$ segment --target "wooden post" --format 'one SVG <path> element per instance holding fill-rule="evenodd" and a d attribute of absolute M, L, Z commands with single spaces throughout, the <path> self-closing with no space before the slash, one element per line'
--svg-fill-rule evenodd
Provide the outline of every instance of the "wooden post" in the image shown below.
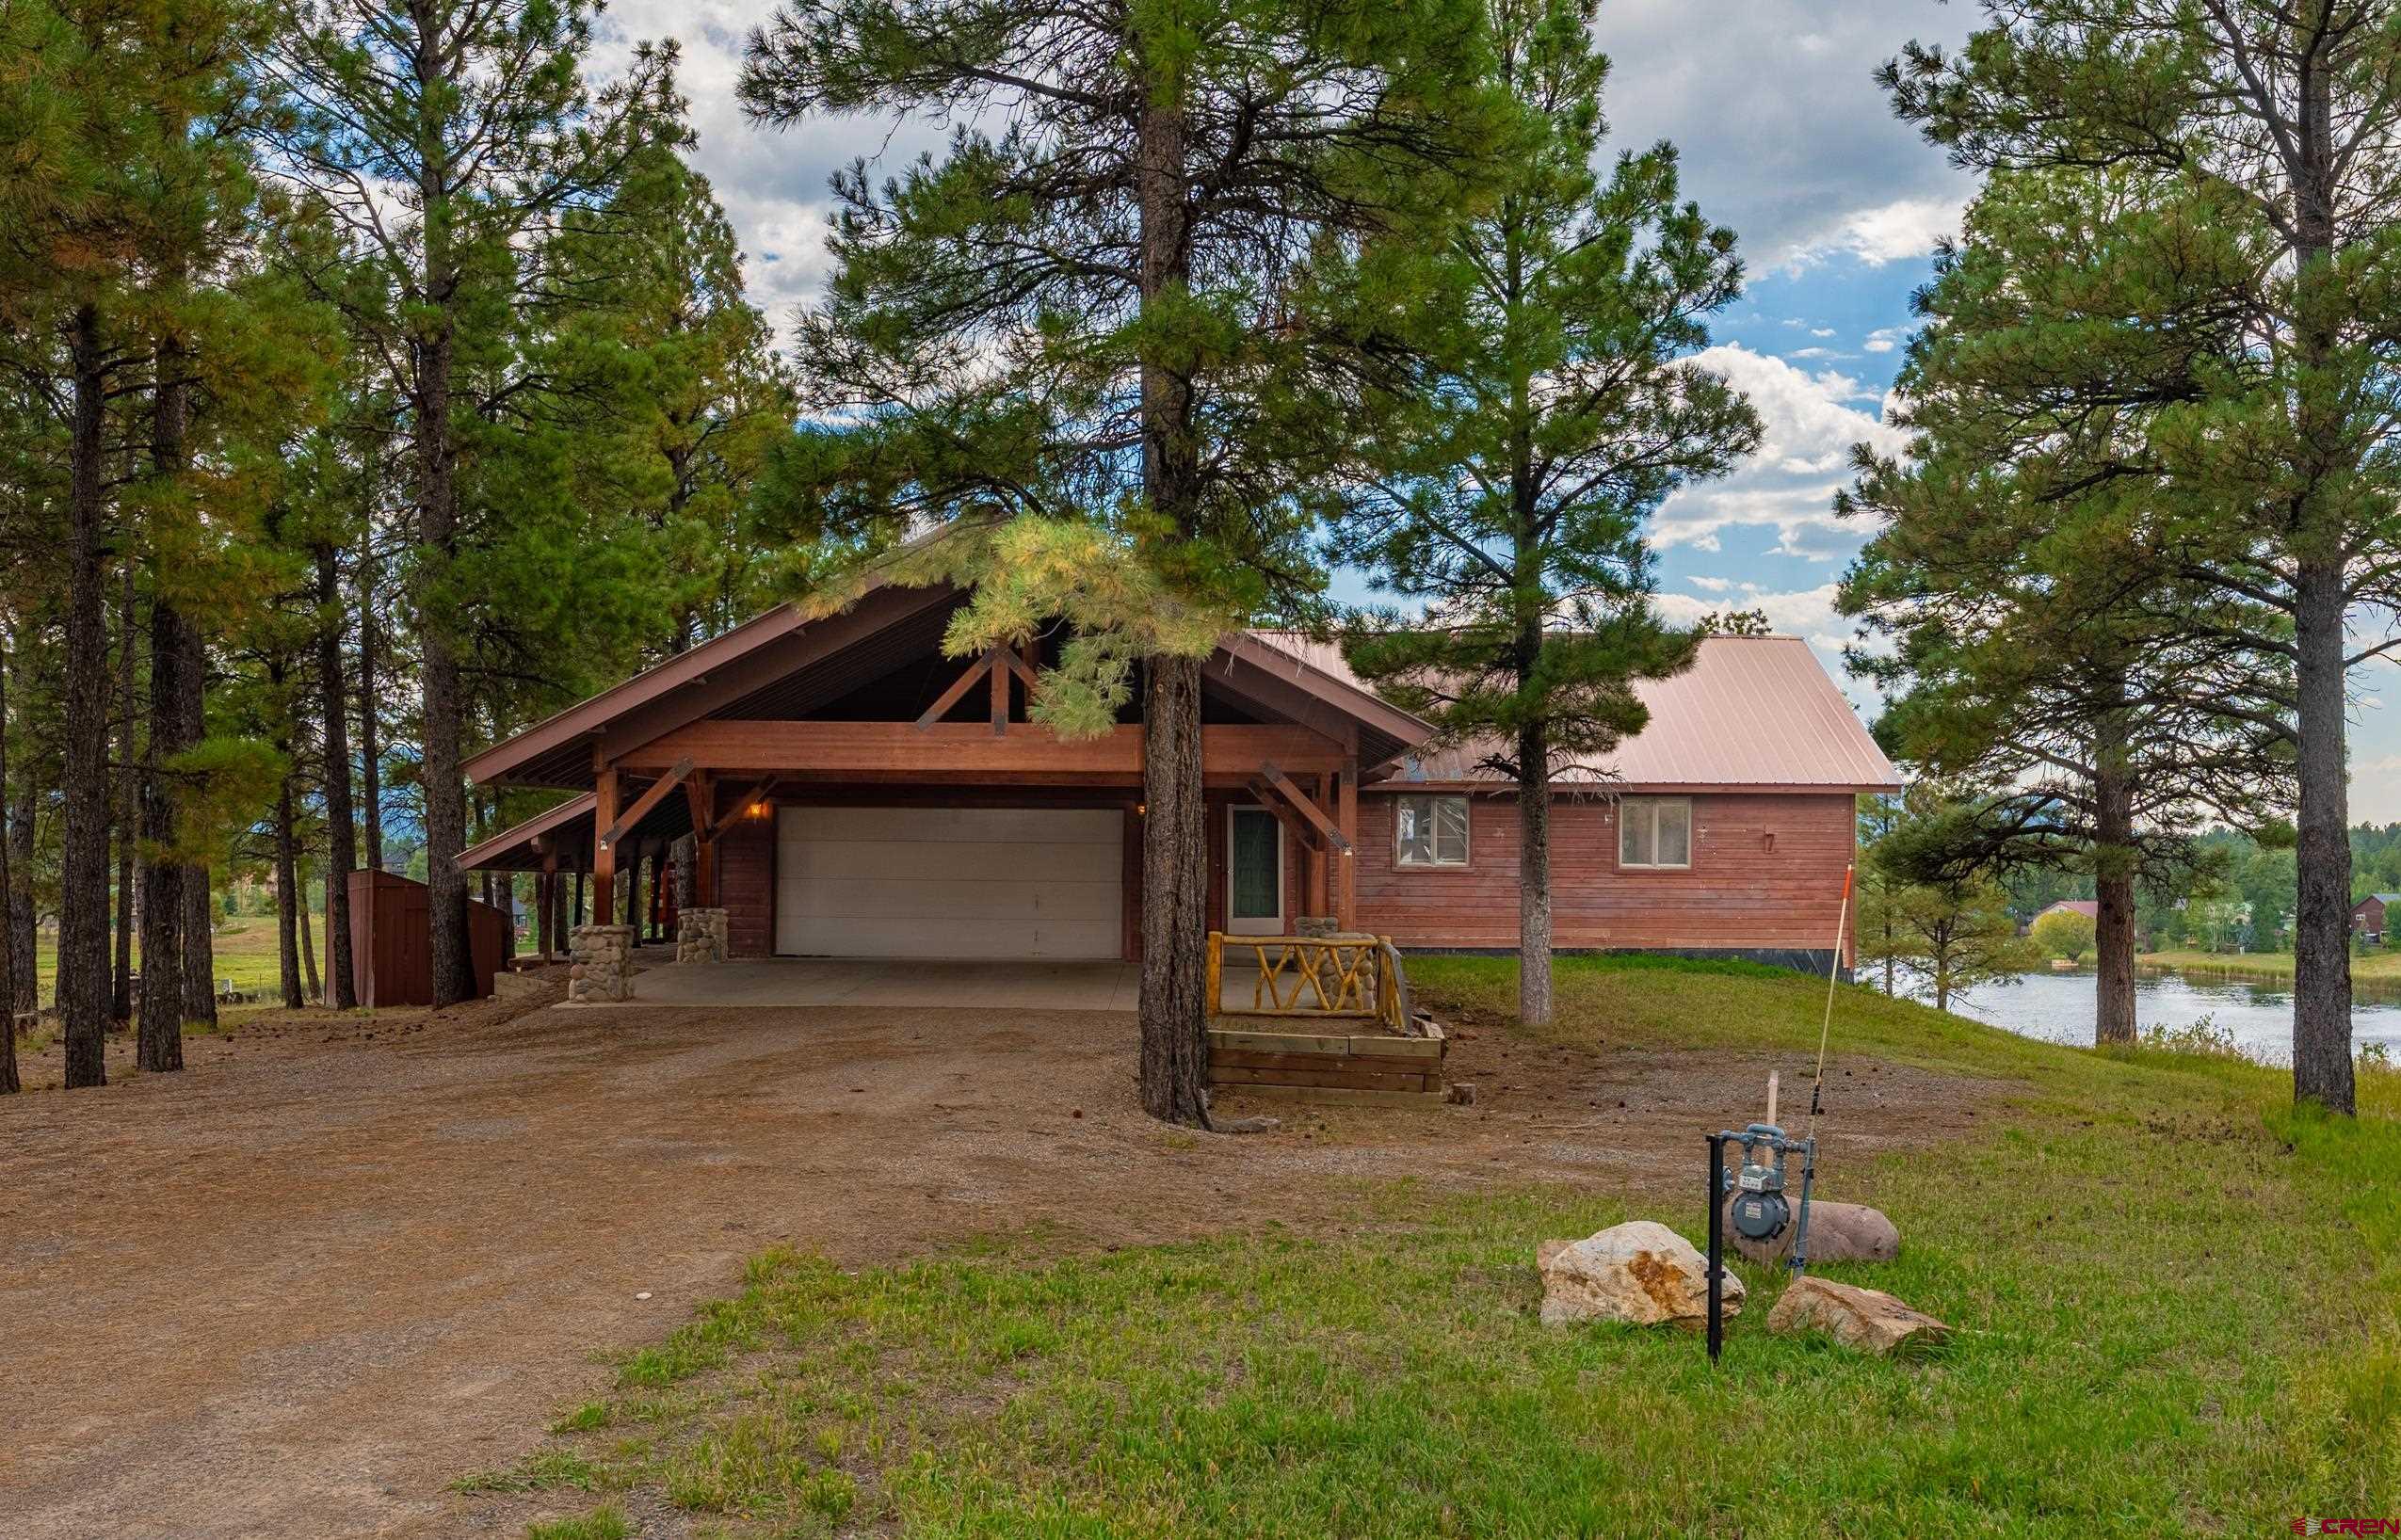
<path fill-rule="evenodd" d="M 1357 852 L 1359 842 L 1359 762 L 1354 758 L 1346 760 L 1338 777 L 1337 800 L 1337 825 L 1347 843 L 1330 857 L 1336 864 L 1335 890 L 1335 911 L 1339 927 L 1346 932 L 1357 929 Z"/>
<path fill-rule="evenodd" d="M 547 837 L 542 842 L 542 865 L 537 879 L 537 940 L 539 953 L 545 961 L 555 954 L 556 937 L 555 928 L 557 881 L 557 858 L 555 842 Z"/>
<path fill-rule="evenodd" d="M 599 925 L 613 922 L 615 907 L 614 889 L 618 853 L 615 843 L 604 838 L 618 820 L 619 794 L 619 773 L 612 767 L 603 767 L 596 776 L 595 842 L 592 858 L 593 890 L 592 922 Z"/>
<path fill-rule="evenodd" d="M 1003 664 L 1003 649 L 996 645 L 991 655 L 990 673 L 990 699 L 991 730 L 996 736 L 1005 734 L 1008 724 L 1010 710 L 1011 670 Z"/>
<path fill-rule="evenodd" d="M 1329 842 L 1320 842 L 1315 843 L 1305 843 L 1303 849 L 1303 869 L 1306 912 L 1313 917 L 1327 917 L 1332 912 L 1329 908 L 1328 860 L 1330 853 L 1326 847 Z M 1312 787 L 1312 794 L 1321 802 L 1328 801 L 1326 778 L 1318 777 Z"/>
<path fill-rule="evenodd" d="M 692 888 L 695 907 L 716 907 L 715 843 L 717 791 L 714 777 L 703 771 L 686 779 L 685 788 L 694 827 Z"/>

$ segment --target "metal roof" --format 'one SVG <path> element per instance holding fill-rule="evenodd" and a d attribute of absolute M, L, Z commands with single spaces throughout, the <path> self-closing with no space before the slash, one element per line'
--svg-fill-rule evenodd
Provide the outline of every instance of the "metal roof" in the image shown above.
<path fill-rule="evenodd" d="M 1788 636 L 1712 636 L 1701 643 L 1693 667 L 1670 679 L 1636 682 L 1636 693 L 1652 714 L 1649 724 L 1593 766 L 1562 772 L 1555 783 L 1604 785 L 1622 790 L 1673 790 L 1733 787 L 1874 791 L 1898 791 L 1901 779 L 1804 640 Z M 1500 746 L 1486 741 L 1432 748 L 1403 760 L 1397 777 L 1381 784 L 1388 790 L 1411 783 L 1490 784 L 1509 778 L 1479 762 Z M 1284 633 L 1260 633 L 1259 639 L 1363 688 L 1332 643 Z"/>

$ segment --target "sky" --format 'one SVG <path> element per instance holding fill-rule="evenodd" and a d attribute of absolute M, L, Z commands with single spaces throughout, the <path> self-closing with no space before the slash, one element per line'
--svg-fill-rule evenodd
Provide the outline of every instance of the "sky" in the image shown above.
<path fill-rule="evenodd" d="M 1893 117 L 1872 73 L 1911 39 L 1956 44 L 1981 13 L 1972 4 L 1914 0 L 1603 0 L 1595 33 L 1614 63 L 1604 108 L 1612 132 L 1605 154 L 1667 139 L 1680 151 L 1684 195 L 1738 233 L 1750 275 L 1745 297 L 1718 317 L 1704 360 L 1748 393 L 1765 427 L 1762 450 L 1736 474 L 1671 496 L 1654 521 L 1663 610 L 1683 619 L 1721 609 L 1761 609 L 1776 630 L 1805 637 L 1866 715 L 1877 709 L 1872 692 L 1845 677 L 1840 654 L 1850 627 L 1832 608 L 1836 583 L 1867 532 L 1830 512 L 1854 443 L 1900 447 L 1884 422 L 1888 394 L 1911 322 L 1910 294 L 1928 279 L 1935 242 L 1954 230 L 1974 183 Z M 615 0 L 602 21 L 596 68 L 604 73 L 639 40 L 677 39 L 699 141 L 696 152 L 743 241 L 753 298 L 780 324 L 823 282 L 829 175 L 859 155 L 890 165 L 941 142 L 939 129 L 884 119 L 831 120 L 781 132 L 746 123 L 733 96 L 745 36 L 772 11 L 767 0 Z M 2401 821 L 2401 709 L 2392 664 L 2375 663 L 2354 681 L 2352 819 Z"/>

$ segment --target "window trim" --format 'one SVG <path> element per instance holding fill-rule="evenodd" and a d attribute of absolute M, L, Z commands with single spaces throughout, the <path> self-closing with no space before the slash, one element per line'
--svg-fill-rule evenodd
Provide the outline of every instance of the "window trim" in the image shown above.
<path fill-rule="evenodd" d="M 1622 871 L 1672 873 L 1692 871 L 1698 831 L 1693 813 L 1693 797 L 1685 795 L 1628 795 L 1618 798 L 1616 840 L 1618 868 Z M 1668 803 L 1681 803 L 1685 810 L 1686 841 L 1685 859 L 1681 863 L 1643 862 L 1627 860 L 1625 851 L 1629 810 L 1638 806 L 1650 815 L 1652 851 L 1655 858 L 1658 849 L 1656 808 Z"/>
<path fill-rule="evenodd" d="M 1414 871 L 1458 871 L 1471 867 L 1474 852 L 1473 798 L 1463 793 L 1417 792 L 1399 794 L 1394 800 L 1393 849 L 1394 870 Z M 1402 844 L 1400 812 L 1402 804 L 1413 799 L 1429 804 L 1427 817 L 1433 819 L 1431 804 L 1443 800 L 1456 800 L 1460 804 L 1462 812 L 1463 850 L 1458 860 L 1446 860 L 1439 858 L 1438 843 L 1429 838 L 1429 847 L 1437 850 L 1436 858 L 1423 860 L 1409 858 Z"/>

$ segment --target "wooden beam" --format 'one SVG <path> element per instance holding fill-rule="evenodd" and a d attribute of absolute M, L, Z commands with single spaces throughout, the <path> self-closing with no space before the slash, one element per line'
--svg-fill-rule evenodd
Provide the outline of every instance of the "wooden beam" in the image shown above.
<path fill-rule="evenodd" d="M 647 789 L 627 810 L 606 827 L 599 842 L 603 847 L 613 847 L 674 788 L 692 773 L 694 765 L 690 757 L 685 755 Z"/>
<path fill-rule="evenodd" d="M 1337 922 L 1346 932 L 1358 929 L 1358 864 L 1355 846 L 1359 834 L 1359 808 L 1360 764 L 1356 757 L 1346 761 L 1340 770 L 1336 802 L 1337 824 L 1348 842 L 1336 859 L 1334 906 Z"/>
<path fill-rule="evenodd" d="M 596 840 L 591 856 L 594 893 L 592 924 L 613 924 L 614 886 L 616 875 L 616 850 L 614 844 Z M 614 766 L 602 766 L 595 773 L 595 830 L 613 825 L 617 817 L 620 774 Z"/>
<path fill-rule="evenodd" d="M 1039 728 L 994 738 L 983 724 L 934 724 L 922 730 L 907 722 L 761 721 L 712 720 L 692 724 L 630 751 L 616 763 L 621 771 L 649 773 L 688 758 L 696 768 L 799 779 L 856 778 L 939 783 L 1003 780 L 1033 777 L 1068 784 L 1129 785 L 1140 783 L 1142 769 L 1141 728 L 1124 725 L 1092 738 L 1065 739 Z M 1202 729 L 1203 771 L 1222 784 L 1239 785 L 1265 762 L 1273 761 L 1314 773 L 1331 771 L 1343 762 L 1339 746 L 1312 730 L 1286 725 L 1211 724 Z"/>
<path fill-rule="evenodd" d="M 963 699 L 975 683 L 995 666 L 992 653 L 988 652 L 968 667 L 916 720 L 915 727 L 920 731 L 928 730 Z"/>
<path fill-rule="evenodd" d="M 1346 854 L 1351 849 L 1351 842 L 1320 809 L 1270 760 L 1262 764 L 1260 773 L 1313 826 L 1328 844 Z"/>
<path fill-rule="evenodd" d="M 1011 707 L 1011 673 L 1004 666 L 1003 660 L 1010 655 L 1006 649 L 995 647 L 991 650 L 989 670 L 991 705 L 991 728 L 995 736 L 1005 734 L 1008 724 Z"/>
<path fill-rule="evenodd" d="M 1248 783 L 1248 788 L 1263 806 L 1274 815 L 1284 827 L 1304 849 L 1313 851 L 1319 847 L 1319 841 L 1313 830 L 1303 824 L 1268 784 L 1261 778 L 1253 776 Z"/>
<path fill-rule="evenodd" d="M 1001 654 L 1002 663 L 1023 682 L 1029 706 L 1039 692 L 1039 674 L 1029 659 L 1015 652 L 1003 650 Z"/>

